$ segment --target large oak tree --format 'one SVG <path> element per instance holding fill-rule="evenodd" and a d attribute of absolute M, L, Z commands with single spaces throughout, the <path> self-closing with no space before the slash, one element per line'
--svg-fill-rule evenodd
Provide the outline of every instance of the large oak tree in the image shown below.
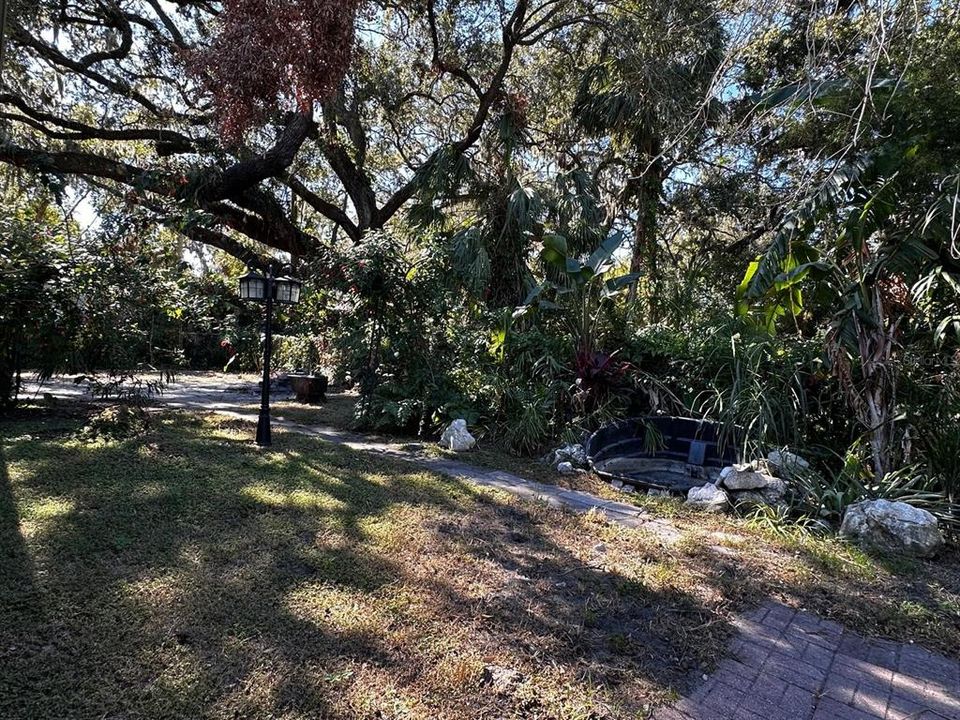
<path fill-rule="evenodd" d="M 134 204 L 190 238 L 250 262 L 269 248 L 299 255 L 319 252 L 337 236 L 358 241 L 366 231 L 384 227 L 416 196 L 428 203 L 444 192 L 455 195 L 457 188 L 442 188 L 436 178 L 473 151 L 503 99 L 524 53 L 584 21 L 583 8 L 573 0 L 498 3 L 422 0 L 365 4 L 356 16 L 353 3 L 286 0 L 282 3 L 136 0 L 11 0 L 0 103 L 0 161 L 48 179 L 84 183 L 100 194 Z M 341 45 L 310 43 L 332 27 Z M 352 65 L 344 78 L 341 65 L 348 57 Z M 315 66 L 330 75 L 318 79 Z"/>

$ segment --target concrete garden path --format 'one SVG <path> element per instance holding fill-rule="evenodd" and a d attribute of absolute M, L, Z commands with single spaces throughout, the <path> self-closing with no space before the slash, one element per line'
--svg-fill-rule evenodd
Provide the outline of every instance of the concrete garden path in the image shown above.
<path fill-rule="evenodd" d="M 713 675 L 705 678 L 693 691 L 673 705 L 657 709 L 652 718 L 660 720 L 960 720 L 960 659 L 934 654 L 916 645 L 864 638 L 831 621 L 769 601 L 735 621 L 738 632 L 730 647 L 730 653 Z M 423 444 L 384 442 L 328 426 L 308 425 L 275 418 L 273 425 L 365 452 L 385 455 L 484 486 L 499 489 L 528 500 L 544 502 L 578 512 L 599 511 L 614 523 L 651 532 L 670 545 L 681 533 L 670 522 L 653 517 L 634 505 L 605 500 L 590 494 L 532 481 L 504 471 L 478 467 L 456 459 L 426 455 Z M 248 382 L 224 386 L 223 378 L 188 374 L 185 381 L 170 386 L 157 400 L 166 407 L 215 412 L 256 423 L 258 415 L 248 407 L 259 399 Z M 59 378 L 40 387 L 28 383 L 24 396 L 45 393 L 64 400 L 86 398 L 85 388 Z"/>

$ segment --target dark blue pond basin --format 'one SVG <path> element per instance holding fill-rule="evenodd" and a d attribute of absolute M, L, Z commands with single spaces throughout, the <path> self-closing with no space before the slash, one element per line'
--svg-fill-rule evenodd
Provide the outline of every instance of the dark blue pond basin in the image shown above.
<path fill-rule="evenodd" d="M 622 420 L 602 427 L 589 438 L 585 448 L 591 466 L 599 475 L 612 479 L 618 479 L 636 486 L 682 492 L 716 479 L 723 467 L 738 462 L 737 443 L 724 433 L 722 425 L 712 421 L 675 417 L 652 416 Z"/>

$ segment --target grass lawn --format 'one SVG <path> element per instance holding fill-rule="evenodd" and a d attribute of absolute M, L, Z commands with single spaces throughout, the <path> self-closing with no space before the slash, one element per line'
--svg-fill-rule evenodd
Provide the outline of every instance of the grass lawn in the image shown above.
<path fill-rule="evenodd" d="M 311 438 L 277 431 L 270 452 L 251 445 L 252 425 L 214 415 L 157 412 L 145 436 L 117 441 L 79 440 L 85 408 L 27 409 L 0 424 L 0 718 L 592 718 L 639 718 L 710 669 L 723 650 L 731 616 L 770 595 L 822 612 L 868 632 L 912 639 L 944 652 L 960 650 L 960 593 L 956 560 L 885 565 L 835 541 L 776 535 L 734 520 L 696 518 L 669 504 L 651 507 L 673 515 L 684 536 L 671 547 L 645 532 L 626 530 L 595 516 L 569 514 L 417 469 L 414 465 L 336 447 Z"/>
<path fill-rule="evenodd" d="M 354 421 L 354 410 L 357 400 L 357 395 L 349 392 L 329 392 L 326 402 L 313 404 L 303 404 L 290 400 L 271 401 L 271 413 L 274 418 L 287 420 L 291 422 L 313 425 L 326 425 L 343 429 L 350 429 Z M 252 412 L 259 412 L 259 401 L 249 404 L 248 409 Z"/>
<path fill-rule="evenodd" d="M 552 468 L 531 457 L 518 456 L 482 437 L 475 448 L 467 455 L 460 456 L 437 445 L 438 434 L 433 437 L 419 438 L 411 436 L 380 435 L 375 437 L 400 443 L 408 442 L 423 444 L 422 451 L 429 455 L 457 458 L 478 466 L 505 470 L 528 478 L 550 483 L 571 486 L 571 478 L 561 475 Z M 350 392 L 328 392 L 327 402 L 308 405 L 290 401 L 275 401 L 271 403 L 272 418 L 312 426 L 327 426 L 350 431 L 354 426 L 354 411 L 358 396 Z M 250 403 L 245 409 L 253 414 L 259 411 L 259 404 Z"/>

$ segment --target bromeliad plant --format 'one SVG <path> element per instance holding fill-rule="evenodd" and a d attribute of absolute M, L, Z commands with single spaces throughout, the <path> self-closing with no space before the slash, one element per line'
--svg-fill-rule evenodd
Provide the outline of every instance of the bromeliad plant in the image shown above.
<path fill-rule="evenodd" d="M 589 425 L 591 416 L 599 414 L 611 416 L 623 402 L 615 393 L 626 385 L 632 366 L 619 358 L 616 350 L 610 351 L 603 348 L 606 325 L 617 295 L 625 291 L 637 281 L 641 273 L 629 273 L 608 277 L 615 269 L 614 255 L 623 242 L 621 233 L 612 233 L 584 260 L 570 252 L 566 237 L 552 232 L 544 237 L 541 259 L 545 273 L 544 279 L 531 290 L 525 301 L 512 315 L 515 321 L 535 312 L 558 315 L 573 352 L 571 367 L 574 379 L 569 391 L 569 398 L 575 421 Z"/>

